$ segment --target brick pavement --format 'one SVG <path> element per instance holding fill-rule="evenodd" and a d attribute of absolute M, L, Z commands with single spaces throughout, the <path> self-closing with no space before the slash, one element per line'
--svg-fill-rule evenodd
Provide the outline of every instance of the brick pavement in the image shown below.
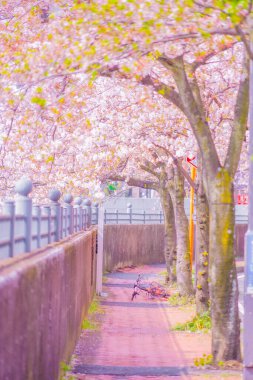
<path fill-rule="evenodd" d="M 129 268 L 107 275 L 107 280 L 102 290 L 108 295 L 101 299 L 105 313 L 98 316 L 101 325 L 97 331 L 83 331 L 76 348 L 72 362 L 72 375 L 79 380 L 142 380 L 146 379 L 155 380 L 175 379 L 179 380 L 184 379 L 196 380 L 207 379 L 220 380 L 224 379 L 231 380 L 241 379 L 241 374 L 235 371 L 225 373 L 221 371 L 205 371 L 194 368 L 193 364 L 194 358 L 210 353 L 211 340 L 209 334 L 188 333 L 171 331 L 171 327 L 179 322 L 185 322 L 194 316 L 194 306 L 178 307 L 169 306 L 167 301 L 148 298 L 144 295 L 139 295 L 132 303 L 131 298 L 133 284 L 137 277 L 138 273 L 144 274 L 148 281 L 157 280 L 164 267 L 154 265 L 135 268 Z"/>

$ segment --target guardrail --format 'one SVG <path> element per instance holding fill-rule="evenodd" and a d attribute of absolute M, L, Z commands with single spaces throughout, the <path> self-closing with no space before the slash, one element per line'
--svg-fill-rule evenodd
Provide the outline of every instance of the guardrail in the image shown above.
<path fill-rule="evenodd" d="M 29 252 L 35 249 L 43 247 L 53 242 L 56 242 L 76 232 L 88 229 L 91 225 L 93 220 L 95 225 L 98 218 L 98 205 L 96 205 L 94 214 L 92 215 L 91 201 L 80 197 L 73 198 L 72 194 L 66 194 L 63 198 L 63 204 L 59 202 L 61 195 L 60 191 L 56 189 L 51 190 L 49 194 L 50 203 L 46 205 L 33 205 L 32 198 L 28 197 L 32 190 L 32 181 L 23 179 L 16 183 L 15 190 L 17 194 L 17 199 L 4 201 L 2 205 L 2 215 L 0 215 L 0 259 L 16 256 L 21 253 Z M 74 200 L 74 205 L 71 204 Z"/>

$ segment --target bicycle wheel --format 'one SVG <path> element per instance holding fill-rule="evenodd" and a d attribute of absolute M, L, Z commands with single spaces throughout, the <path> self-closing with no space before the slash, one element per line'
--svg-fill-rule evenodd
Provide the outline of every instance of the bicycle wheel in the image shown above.
<path fill-rule="evenodd" d="M 160 284 L 156 282 L 152 282 L 150 285 L 150 292 L 152 296 L 161 297 L 168 297 L 168 295 L 165 288 Z"/>

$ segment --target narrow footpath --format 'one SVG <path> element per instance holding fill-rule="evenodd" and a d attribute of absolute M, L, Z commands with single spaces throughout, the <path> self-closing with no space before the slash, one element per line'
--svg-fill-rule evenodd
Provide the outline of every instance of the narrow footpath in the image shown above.
<path fill-rule="evenodd" d="M 75 351 L 71 364 L 71 379 L 86 380 L 135 380 L 152 379 L 156 380 L 169 379 L 184 379 L 199 380 L 203 379 L 228 380 L 242 379 L 240 372 L 235 370 L 228 371 L 205 370 L 194 367 L 194 359 L 210 353 L 211 341 L 210 334 L 191 333 L 171 330 L 172 326 L 178 323 L 183 323 L 191 319 L 194 315 L 194 305 L 180 307 L 170 306 L 166 300 L 153 299 L 141 294 L 132 302 L 131 297 L 134 283 L 139 273 L 144 274 L 145 282 L 158 281 L 165 266 L 152 265 L 135 268 L 127 268 L 107 275 L 103 288 L 103 296 L 100 301 L 105 313 L 97 315 L 98 327 L 94 330 L 83 330 Z"/>

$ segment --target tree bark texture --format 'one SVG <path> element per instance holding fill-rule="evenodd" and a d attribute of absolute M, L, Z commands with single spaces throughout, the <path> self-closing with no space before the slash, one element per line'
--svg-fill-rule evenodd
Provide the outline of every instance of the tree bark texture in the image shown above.
<path fill-rule="evenodd" d="M 198 188 L 196 194 L 196 246 L 196 259 L 197 263 L 196 274 L 196 308 L 197 314 L 201 315 L 209 310 L 209 208 L 207 199 L 204 190 L 202 178 L 200 172 L 200 177 L 198 182 Z"/>
<path fill-rule="evenodd" d="M 212 336 L 214 360 L 240 359 L 240 350 L 238 306 L 238 289 L 234 258 L 234 218 L 232 180 L 237 169 L 247 124 L 247 120 L 249 100 L 249 79 L 248 58 L 245 57 L 235 104 L 233 124 L 226 156 L 224 163 L 224 169 L 222 169 L 218 154 L 206 116 L 205 107 L 198 86 L 197 78 L 190 80 L 195 71 L 192 63 L 191 77 L 188 75 L 184 60 L 183 55 L 173 59 L 165 55 L 161 55 L 157 60 L 172 74 L 177 87 L 177 91 L 162 83 L 162 92 L 158 90 L 158 85 L 149 80 L 147 84 L 152 85 L 154 89 L 160 93 L 182 111 L 188 119 L 197 141 L 203 162 L 203 176 L 205 192 L 208 199 L 210 216 L 209 238 L 211 297 L 211 311 L 213 323 L 213 331 Z M 181 252 L 178 248 L 178 258 Z"/>
<path fill-rule="evenodd" d="M 184 177 L 177 168 L 171 170 L 173 177 L 173 183 L 171 175 L 169 181 L 169 187 L 173 203 L 175 215 L 176 232 L 177 240 L 177 261 L 176 266 L 177 278 L 177 282 L 178 288 L 180 295 L 193 295 L 194 291 L 193 289 L 191 269 L 190 260 L 189 237 L 189 229 L 188 220 L 185 212 L 184 205 Z"/>
<path fill-rule="evenodd" d="M 210 286 L 211 306 L 212 328 L 212 351 L 215 362 L 227 360 L 241 360 L 240 347 L 240 322 L 238 308 L 238 287 L 235 263 L 234 246 L 234 225 L 235 221 L 234 208 L 234 197 L 232 180 L 227 170 L 220 168 L 211 186 L 209 206 L 210 218 L 210 248 Z"/>
<path fill-rule="evenodd" d="M 175 220 L 173 206 L 170 194 L 166 188 L 159 189 L 159 193 L 164 214 L 165 238 L 165 243 L 164 252 L 167 271 L 168 274 L 166 280 L 168 282 L 176 282 L 176 258 L 177 254 L 176 247 L 176 237 Z"/>

